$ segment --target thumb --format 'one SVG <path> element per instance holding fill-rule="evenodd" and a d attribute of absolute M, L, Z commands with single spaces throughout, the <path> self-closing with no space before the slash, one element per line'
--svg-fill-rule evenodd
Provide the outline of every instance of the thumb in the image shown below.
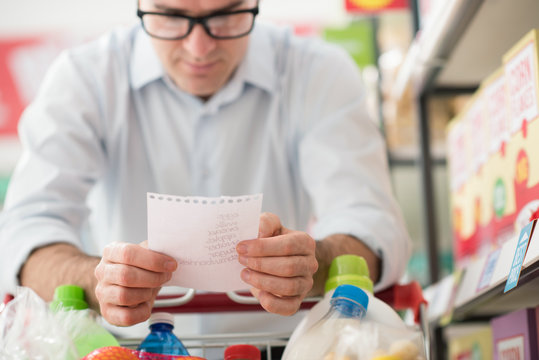
<path fill-rule="evenodd" d="M 271 213 L 265 212 L 260 215 L 259 225 L 259 229 L 258 238 L 265 238 L 275 236 L 281 234 L 282 226 L 279 217 L 276 215 Z"/>

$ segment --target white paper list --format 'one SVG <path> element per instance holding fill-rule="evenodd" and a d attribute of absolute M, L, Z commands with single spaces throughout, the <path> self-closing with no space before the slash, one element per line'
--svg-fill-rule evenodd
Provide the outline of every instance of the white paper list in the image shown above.
<path fill-rule="evenodd" d="M 258 236 L 259 220 L 262 203 L 262 194 L 231 197 L 225 196 L 213 198 L 203 197 L 183 197 L 153 193 L 147 193 L 148 243 L 150 249 L 169 255 L 177 260 L 178 266 L 172 278 L 166 285 L 171 285 L 200 290 L 222 292 L 247 289 L 251 287 L 240 279 L 240 273 L 244 266 L 237 261 L 236 243 L 243 240 L 254 239 Z"/>

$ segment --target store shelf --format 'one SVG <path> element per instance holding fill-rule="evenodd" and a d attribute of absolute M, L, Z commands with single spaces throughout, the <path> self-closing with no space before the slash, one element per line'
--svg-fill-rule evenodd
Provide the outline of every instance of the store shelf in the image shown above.
<path fill-rule="evenodd" d="M 527 307 L 535 307 L 539 305 L 539 262 L 536 262 L 523 270 L 519 281 L 519 285 L 508 293 L 504 294 L 505 281 L 491 288 L 454 309 L 452 319 L 456 321 L 466 321 L 478 318 L 489 318 Z"/>
<path fill-rule="evenodd" d="M 432 177 L 433 160 L 431 155 L 428 104 L 430 98 L 444 93 L 467 92 L 479 86 L 481 82 L 502 65 L 502 57 L 510 49 L 532 28 L 539 28 L 539 0 L 441 0 L 437 2 L 414 39 L 402 64 L 391 92 L 393 98 L 399 99 L 407 88 L 411 88 L 417 103 L 419 122 L 418 128 L 421 154 L 420 163 L 422 177 L 425 236 L 429 263 L 429 273 L 434 284 L 425 290 L 425 296 L 429 302 L 428 317 L 432 332 L 431 351 L 435 358 L 445 358 L 443 351 L 444 339 L 442 335 L 445 325 L 454 322 L 486 319 L 515 310 L 539 305 L 539 231 L 536 239 L 531 242 L 518 287 L 504 294 L 505 284 L 517 242 L 507 242 L 500 252 L 492 279 L 486 282 L 482 276 L 490 255 L 472 259 L 460 277 L 459 272 L 438 280 L 438 234 Z"/>
<path fill-rule="evenodd" d="M 429 322 L 436 325 L 440 323 L 444 316 L 451 314 L 451 321 L 471 321 L 479 319 L 489 319 L 495 316 L 528 307 L 535 307 L 539 305 L 539 229 L 532 234 L 517 287 L 504 294 L 504 290 L 506 282 L 517 246 L 518 241 L 516 237 L 512 240 L 505 243 L 497 253 L 496 259 L 490 273 L 489 281 L 483 286 L 483 277 L 487 268 L 487 262 L 491 254 L 487 254 L 477 257 L 469 262 L 465 268 L 460 278 L 453 274 L 444 279 L 425 290 L 425 296 L 431 304 L 428 314 Z"/>
<path fill-rule="evenodd" d="M 535 0 L 453 0 L 449 1 L 438 1 L 437 5 L 425 26 L 418 33 L 411 46 L 398 75 L 396 84 L 392 91 L 394 97 L 399 97 L 410 82 L 415 92 L 419 94 L 433 87 L 468 88 L 476 86 L 501 64 L 502 55 L 519 39 L 532 28 L 539 27 L 539 1 Z"/>

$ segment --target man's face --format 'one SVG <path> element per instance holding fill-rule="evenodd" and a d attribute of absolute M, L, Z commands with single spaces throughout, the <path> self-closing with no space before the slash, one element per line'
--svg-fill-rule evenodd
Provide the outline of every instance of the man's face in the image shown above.
<path fill-rule="evenodd" d="M 217 92 L 231 77 L 246 53 L 248 42 L 248 36 L 235 39 L 218 40 L 209 36 L 201 24 L 197 24 L 186 38 L 179 40 L 166 40 L 151 38 L 156 52 L 168 74 L 179 88 L 193 95 L 207 99 Z M 256 7 L 256 0 L 140 0 L 140 10 L 173 13 L 195 17 L 205 16 L 220 11 L 232 11 Z"/>

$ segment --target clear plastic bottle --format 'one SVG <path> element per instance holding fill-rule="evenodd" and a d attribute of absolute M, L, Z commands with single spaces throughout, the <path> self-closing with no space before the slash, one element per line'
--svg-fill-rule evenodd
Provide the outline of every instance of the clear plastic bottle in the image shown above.
<path fill-rule="evenodd" d="M 366 292 L 356 286 L 344 284 L 337 287 L 330 302 L 331 305 L 327 313 L 295 342 L 288 352 L 286 358 L 288 360 L 299 360 L 308 359 L 313 360 L 331 358 L 336 355 L 338 359 L 344 356 L 348 356 L 355 359 L 357 354 L 354 342 L 348 341 L 357 329 L 360 324 L 361 319 L 365 317 L 369 302 L 369 298 Z"/>
<path fill-rule="evenodd" d="M 180 355 L 189 356 L 189 353 L 181 341 L 176 337 L 172 331 L 174 327 L 174 318 L 172 314 L 164 312 L 157 312 L 151 314 L 149 321 L 150 325 L 150 332 L 137 349 L 139 351 L 167 355 Z"/>
<path fill-rule="evenodd" d="M 283 356 L 283 360 L 287 360 L 288 356 L 289 350 L 300 337 L 327 313 L 330 307 L 330 302 L 336 288 L 340 285 L 348 284 L 356 286 L 364 290 L 369 297 L 369 309 L 365 315 L 365 319 L 399 328 L 406 328 L 405 324 L 396 312 L 388 305 L 373 295 L 373 284 L 369 277 L 369 272 L 367 264 L 364 258 L 356 255 L 347 254 L 336 257 L 331 263 L 325 287 L 325 295 L 306 315 L 300 322 L 292 333 L 284 352 Z"/>
<path fill-rule="evenodd" d="M 74 344 L 80 358 L 84 357 L 89 353 L 96 349 L 109 346 L 120 346 L 115 337 L 98 323 L 98 317 L 97 313 L 90 309 L 85 299 L 84 291 L 81 287 L 74 285 L 61 285 L 55 289 L 53 300 L 50 304 L 51 310 L 56 312 L 65 311 L 64 315 L 66 320 L 76 321 L 76 323 L 66 324 L 69 328 L 67 333 L 70 333 Z M 71 312 L 76 311 L 77 313 Z"/>
<path fill-rule="evenodd" d="M 236 345 L 232 345 L 226 348 L 224 354 L 224 360 L 261 360 L 261 353 L 259 349 L 255 346 L 247 344 L 238 344 Z"/>

